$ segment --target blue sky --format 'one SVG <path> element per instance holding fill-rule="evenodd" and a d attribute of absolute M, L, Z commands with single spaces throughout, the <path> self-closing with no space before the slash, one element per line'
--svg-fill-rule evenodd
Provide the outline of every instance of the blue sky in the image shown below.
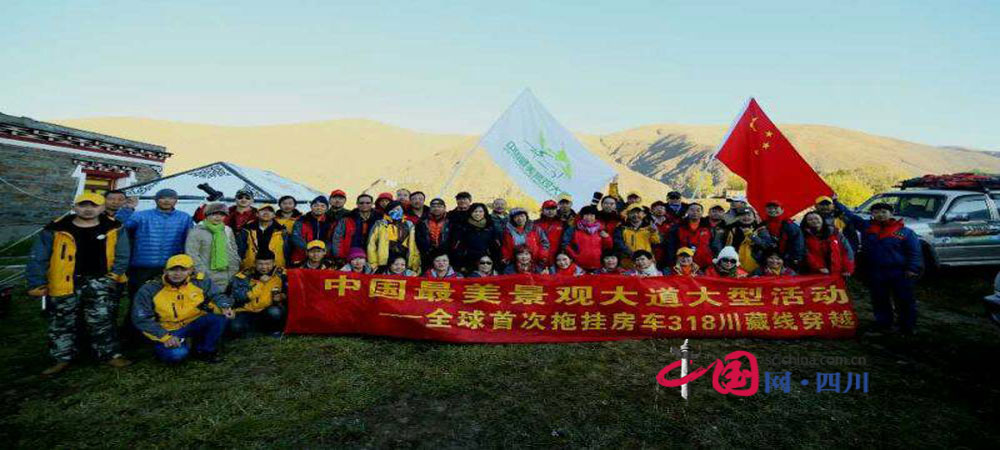
<path fill-rule="evenodd" d="M 962 145 L 1000 151 L 997 107 L 1000 103 L 1000 2 L 848 1 L 826 2 L 515 1 L 475 2 L 412 1 L 340 3 L 332 1 L 203 2 L 4 0 L 0 25 L 0 111 L 42 119 L 106 116 L 139 116 L 215 124 L 250 125 L 361 117 L 424 131 L 483 133 L 524 87 L 530 87 L 554 115 L 573 131 L 596 133 L 614 131 L 652 123 L 729 124 L 748 96 L 755 96 L 775 122 L 827 124 L 937 145 Z"/>

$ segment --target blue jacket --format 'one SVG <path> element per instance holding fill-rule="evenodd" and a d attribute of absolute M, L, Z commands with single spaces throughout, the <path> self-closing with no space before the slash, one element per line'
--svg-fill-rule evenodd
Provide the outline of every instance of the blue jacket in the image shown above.
<path fill-rule="evenodd" d="M 185 212 L 176 210 L 168 213 L 155 209 L 134 212 L 125 224 L 131 238 L 132 248 L 130 266 L 144 268 L 162 268 L 170 257 L 176 254 L 183 253 L 186 239 L 188 232 L 193 225 L 191 216 Z"/>
<path fill-rule="evenodd" d="M 867 271 L 880 273 L 905 271 L 920 274 L 923 269 L 923 255 L 918 237 L 911 229 L 904 226 L 901 220 L 891 220 L 883 224 L 878 224 L 870 219 L 866 219 L 856 214 L 840 203 L 836 202 L 837 207 L 861 234 L 861 251 L 866 261 L 865 267 Z"/>
<path fill-rule="evenodd" d="M 125 206 L 121 208 L 115 213 L 114 218 L 123 224 L 127 223 L 128 219 L 136 212 L 133 208 Z"/>

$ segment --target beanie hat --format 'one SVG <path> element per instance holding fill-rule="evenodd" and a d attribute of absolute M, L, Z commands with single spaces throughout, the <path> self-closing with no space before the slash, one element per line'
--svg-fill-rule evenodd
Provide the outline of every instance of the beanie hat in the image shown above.
<path fill-rule="evenodd" d="M 358 247 L 355 247 L 350 249 L 348 253 L 348 261 L 358 258 L 367 258 L 366 254 L 364 250 Z"/>
<path fill-rule="evenodd" d="M 737 260 L 736 265 L 739 266 L 739 256 L 737 252 L 733 246 L 727 246 L 722 249 L 718 255 L 713 261 L 713 263 L 718 264 L 721 259 L 733 259 Z"/>
<path fill-rule="evenodd" d="M 329 202 L 327 198 L 327 197 L 321 195 L 316 197 L 310 202 L 310 205 L 313 205 L 317 203 L 321 203 L 326 205 L 329 206 Z"/>
<path fill-rule="evenodd" d="M 224 204 L 216 202 L 212 203 L 208 203 L 204 209 L 204 214 L 206 217 L 217 213 L 228 214 L 228 210 Z"/>
<path fill-rule="evenodd" d="M 178 196 L 177 192 L 172 189 L 160 189 L 155 195 L 155 199 L 158 200 L 164 198 L 177 198 Z"/>

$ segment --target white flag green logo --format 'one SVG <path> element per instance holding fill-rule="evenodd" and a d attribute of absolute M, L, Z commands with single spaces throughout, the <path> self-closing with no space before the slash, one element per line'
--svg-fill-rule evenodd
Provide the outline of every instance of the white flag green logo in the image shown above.
<path fill-rule="evenodd" d="M 569 195 L 578 200 L 589 199 L 592 192 L 602 190 L 614 175 L 614 170 L 605 162 L 591 153 L 551 116 L 529 90 L 525 90 L 481 139 L 480 143 L 492 157 L 517 183 L 522 190 L 540 202 L 549 199 L 554 199 L 562 195 Z"/>

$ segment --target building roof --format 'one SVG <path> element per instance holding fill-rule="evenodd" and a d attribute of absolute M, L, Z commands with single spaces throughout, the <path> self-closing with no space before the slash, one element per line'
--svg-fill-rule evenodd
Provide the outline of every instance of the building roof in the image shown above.
<path fill-rule="evenodd" d="M 74 147 L 104 153 L 113 153 L 125 156 L 136 156 L 149 158 L 161 161 L 172 155 L 164 146 L 141 142 L 74 128 L 39 121 L 26 117 L 19 117 L 0 113 L 0 136 L 14 138 L 22 141 L 53 145 Z"/>
<path fill-rule="evenodd" d="M 220 201 L 232 202 L 238 190 L 247 190 L 253 195 L 255 203 L 276 203 L 280 197 L 287 195 L 294 196 L 299 204 L 306 204 L 314 198 L 322 193 L 302 184 L 293 181 L 269 171 L 234 164 L 227 162 L 217 162 L 128 187 L 123 188 L 127 196 L 138 196 L 140 200 L 139 210 L 153 207 L 153 200 L 156 192 L 162 189 L 174 189 L 178 194 L 179 200 L 177 208 L 191 213 L 208 198 L 208 193 L 198 186 L 206 184 L 212 189 L 222 192 L 224 196 Z"/>

